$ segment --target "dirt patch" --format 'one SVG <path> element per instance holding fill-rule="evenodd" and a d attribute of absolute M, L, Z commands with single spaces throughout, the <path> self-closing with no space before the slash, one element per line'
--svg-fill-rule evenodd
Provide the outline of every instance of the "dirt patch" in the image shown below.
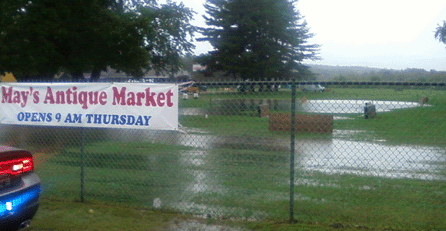
<path fill-rule="evenodd" d="M 46 153 L 35 153 L 33 154 L 34 162 L 35 166 L 37 166 L 44 162 L 48 159 L 49 159 L 49 155 Z"/>
<path fill-rule="evenodd" d="M 33 153 L 33 158 L 35 166 L 38 166 L 46 161 L 50 159 L 56 155 L 56 151 L 54 150 L 49 149 L 47 150 L 40 150 Z"/>

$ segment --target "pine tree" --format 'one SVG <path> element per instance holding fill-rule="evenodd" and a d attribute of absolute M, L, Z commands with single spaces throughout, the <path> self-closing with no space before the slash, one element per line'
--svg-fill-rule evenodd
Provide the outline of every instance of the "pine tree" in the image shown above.
<path fill-rule="evenodd" d="M 274 78 L 290 78 L 297 73 L 304 59 L 317 59 L 318 45 L 307 45 L 307 40 L 313 36 L 296 8 L 297 0 L 208 0 L 205 4 L 207 16 L 203 16 L 208 27 L 200 29 L 204 36 L 199 41 L 207 41 L 215 48 L 207 56 L 201 59 L 203 64 L 207 66 L 209 71 L 225 71 L 229 76 L 243 79 L 262 80 Z"/>

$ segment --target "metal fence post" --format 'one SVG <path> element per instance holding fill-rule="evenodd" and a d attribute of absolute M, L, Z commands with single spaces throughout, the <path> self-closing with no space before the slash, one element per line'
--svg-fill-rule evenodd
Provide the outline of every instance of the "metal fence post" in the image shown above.
<path fill-rule="evenodd" d="M 291 91 L 291 121 L 290 148 L 290 205 L 289 203 L 290 211 L 290 223 L 294 223 L 294 175 L 295 173 L 294 168 L 295 146 L 295 122 L 296 112 L 295 114 L 296 106 L 296 80 L 294 76 L 292 80 Z"/>
<path fill-rule="evenodd" d="M 81 186 L 80 199 L 83 204 L 84 200 L 84 129 L 85 128 L 81 127 L 81 136 L 80 153 L 80 165 L 81 169 L 80 180 Z"/>

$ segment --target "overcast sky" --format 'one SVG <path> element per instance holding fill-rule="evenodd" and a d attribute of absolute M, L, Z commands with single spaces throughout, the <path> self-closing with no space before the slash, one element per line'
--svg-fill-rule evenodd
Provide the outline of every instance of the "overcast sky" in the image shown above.
<path fill-rule="evenodd" d="M 315 44 L 320 44 L 320 61 L 305 63 L 346 66 L 362 66 L 395 69 L 418 68 L 429 70 L 446 70 L 446 46 L 434 38 L 434 32 L 437 26 L 446 20 L 446 0 L 426 0 L 422 1 L 406 0 L 299 0 L 297 5 L 298 9 L 307 22 L 311 33 L 316 34 L 309 42 Z M 205 0 L 181 0 L 185 5 L 197 12 L 193 25 L 204 26 L 203 13 Z M 213 48 L 209 44 L 196 42 L 196 54 L 205 53 Z"/>

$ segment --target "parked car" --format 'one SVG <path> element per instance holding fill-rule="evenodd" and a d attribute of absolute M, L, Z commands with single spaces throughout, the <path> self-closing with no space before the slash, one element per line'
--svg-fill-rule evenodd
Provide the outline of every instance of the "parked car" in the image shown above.
<path fill-rule="evenodd" d="M 39 206 L 40 186 L 40 179 L 34 171 L 34 163 L 32 154 L 28 151 L 8 146 L 1 145 L 0 148 L 0 230 L 17 230 L 29 226 L 31 220 L 37 212 Z"/>
<path fill-rule="evenodd" d="M 319 92 L 323 92 L 325 91 L 325 87 L 324 87 L 319 84 L 315 85 L 304 85 L 301 87 L 302 91 L 310 91 Z"/>

